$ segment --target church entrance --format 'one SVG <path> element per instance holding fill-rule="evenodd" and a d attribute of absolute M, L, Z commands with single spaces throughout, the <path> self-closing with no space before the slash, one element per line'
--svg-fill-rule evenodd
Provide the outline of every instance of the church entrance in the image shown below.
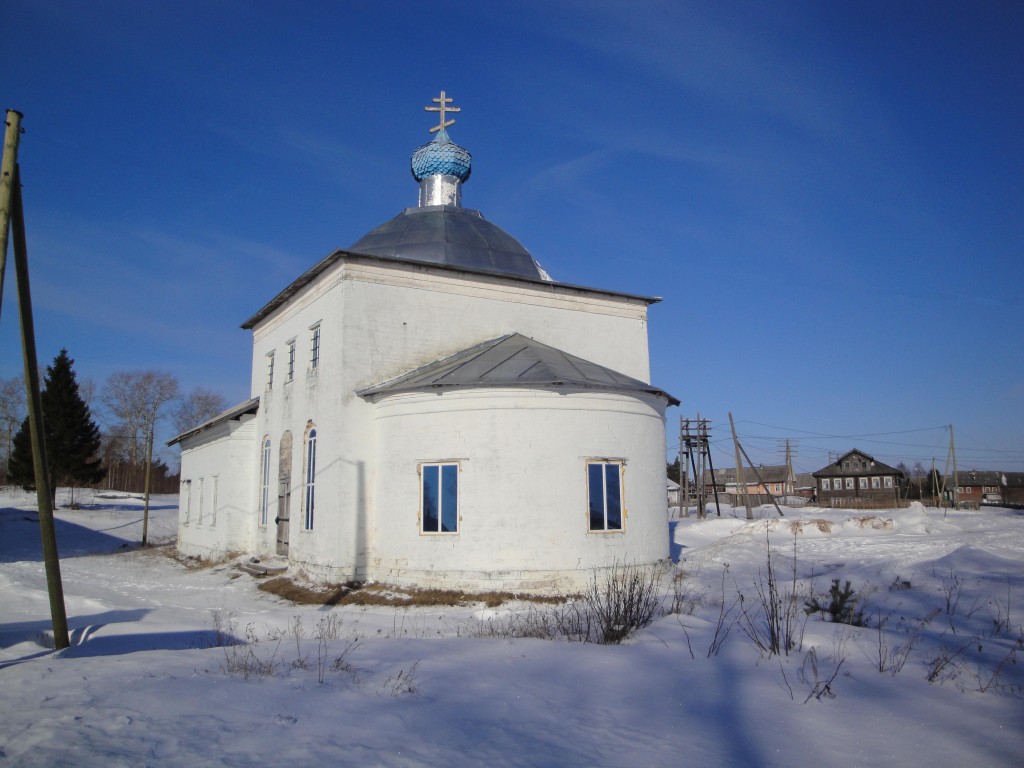
<path fill-rule="evenodd" d="M 287 556 L 289 552 L 290 512 L 291 489 L 292 447 L 292 437 L 290 431 L 286 431 L 281 438 L 279 454 L 279 483 L 277 516 L 275 520 L 277 525 L 276 542 L 276 554 L 283 556 Z"/>

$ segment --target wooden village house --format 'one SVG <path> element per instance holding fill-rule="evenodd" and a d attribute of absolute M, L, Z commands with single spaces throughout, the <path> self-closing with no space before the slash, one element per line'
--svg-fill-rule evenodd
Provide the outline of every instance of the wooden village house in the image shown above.
<path fill-rule="evenodd" d="M 984 504 L 997 505 L 1024 505 L 1024 472 L 1011 472 L 967 470 L 946 478 L 946 488 L 956 488 L 956 500 L 959 504 L 977 507 Z"/>
<path fill-rule="evenodd" d="M 755 468 L 743 466 L 743 485 L 752 504 L 769 503 L 771 496 L 777 499 L 794 495 L 796 478 L 790 464 L 782 465 L 759 465 Z M 737 475 L 737 471 L 734 467 L 714 470 L 714 480 L 710 470 L 704 471 L 705 485 L 710 495 L 714 484 L 721 496 L 730 503 L 742 503 L 741 489 Z"/>
<path fill-rule="evenodd" d="M 877 460 L 866 453 L 853 449 L 813 474 L 817 484 L 817 499 L 819 504 L 842 507 L 861 507 L 888 506 L 898 503 L 900 482 L 903 476 L 901 471 Z"/>

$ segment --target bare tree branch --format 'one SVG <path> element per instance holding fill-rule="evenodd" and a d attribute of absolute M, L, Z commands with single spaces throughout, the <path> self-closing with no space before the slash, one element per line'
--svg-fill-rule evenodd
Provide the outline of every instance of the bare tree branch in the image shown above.
<path fill-rule="evenodd" d="M 224 396 L 219 393 L 198 386 L 180 399 L 172 411 L 171 417 L 175 431 L 180 434 L 216 416 L 228 407 Z"/>
<path fill-rule="evenodd" d="M 178 383 L 175 377 L 168 373 L 157 371 L 121 371 L 113 374 L 108 378 L 100 399 L 116 422 L 115 430 L 121 433 L 128 441 L 128 451 L 130 463 L 135 464 L 140 460 L 146 434 L 153 429 L 165 406 L 178 397 Z"/>

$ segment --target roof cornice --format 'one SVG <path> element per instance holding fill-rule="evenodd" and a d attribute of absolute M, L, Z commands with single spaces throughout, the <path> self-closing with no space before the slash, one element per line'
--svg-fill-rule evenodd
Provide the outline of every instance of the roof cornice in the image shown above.
<path fill-rule="evenodd" d="M 212 418 L 174 437 L 165 444 L 169 447 L 175 445 L 183 440 L 210 429 L 229 420 L 240 420 L 242 416 L 257 413 L 260 401 L 258 396 L 232 407 Z"/>
<path fill-rule="evenodd" d="M 373 262 L 390 265 L 405 265 L 447 273 L 472 275 L 513 284 L 525 284 L 535 288 L 555 293 L 568 290 L 609 297 L 643 302 L 649 305 L 660 302 L 662 297 L 645 296 L 561 282 L 505 274 L 397 257 L 380 256 L 337 249 L 302 274 L 242 324 L 241 328 L 249 330 L 290 301 L 297 294 L 319 276 L 339 262 L 354 261 Z"/>

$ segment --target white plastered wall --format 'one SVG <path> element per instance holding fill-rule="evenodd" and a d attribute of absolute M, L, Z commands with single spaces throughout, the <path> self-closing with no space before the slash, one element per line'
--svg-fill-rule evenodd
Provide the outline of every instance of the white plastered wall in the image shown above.
<path fill-rule="evenodd" d="M 584 586 L 595 570 L 618 564 L 651 564 L 668 556 L 664 485 L 664 400 L 657 397 L 515 389 L 482 389 L 452 392 L 403 394 L 383 398 L 375 405 L 377 488 L 368 538 L 373 550 L 367 564 L 367 576 L 387 583 L 483 590 L 575 590 Z M 453 460 L 459 463 L 459 531 L 455 534 L 425 534 L 420 531 L 420 464 Z M 622 532 L 591 532 L 588 526 L 586 460 L 622 461 L 626 519 Z"/>
<path fill-rule="evenodd" d="M 247 414 L 240 420 L 230 420 L 182 441 L 181 475 L 182 485 L 179 505 L 178 548 L 182 554 L 203 557 L 220 555 L 227 552 L 249 550 L 252 545 L 251 511 L 254 503 L 255 482 L 254 461 L 256 419 Z"/>
<path fill-rule="evenodd" d="M 281 436 L 287 429 L 292 435 L 290 562 L 324 578 L 342 579 L 366 577 L 378 543 L 369 540 L 373 511 L 379 503 L 373 489 L 386 486 L 391 469 L 376 465 L 374 406 L 354 394 L 356 390 L 386 380 L 480 342 L 516 331 L 581 357 L 646 381 L 649 374 L 646 325 L 647 301 L 557 285 L 539 285 L 518 280 L 359 257 L 346 257 L 325 271 L 278 310 L 254 325 L 252 394 L 261 398 L 253 464 L 258 466 L 259 442 L 268 434 L 272 442 L 272 483 L 276 483 Z M 313 530 L 303 530 L 302 491 L 305 437 L 311 423 L 317 430 L 316 512 Z M 253 502 L 250 518 L 255 551 L 274 552 L 275 527 L 257 527 L 257 469 L 252 470 Z M 319 323 L 321 334 L 320 362 L 316 372 L 310 371 L 309 327 Z M 295 338 L 297 356 L 294 381 L 286 382 L 287 343 Z M 266 389 L 266 354 L 275 352 L 274 387 Z M 270 520 L 279 514 L 276 492 L 271 497 Z M 663 432 L 655 444 L 659 457 L 663 451 Z M 656 462 L 663 474 L 663 457 Z"/>

